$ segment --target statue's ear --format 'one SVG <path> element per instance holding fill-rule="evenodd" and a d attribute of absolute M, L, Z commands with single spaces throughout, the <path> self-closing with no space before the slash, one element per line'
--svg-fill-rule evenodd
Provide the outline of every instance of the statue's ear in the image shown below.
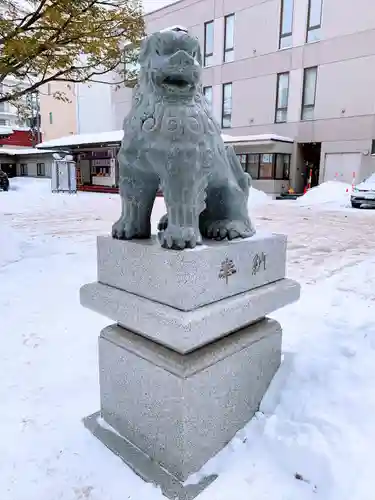
<path fill-rule="evenodd" d="M 139 61 L 141 65 L 145 63 L 150 57 L 153 52 L 154 52 L 155 44 L 155 35 L 150 35 L 144 39 L 141 44 L 140 54 L 139 57 Z"/>
<path fill-rule="evenodd" d="M 196 58 L 200 65 L 201 67 L 202 65 L 202 53 L 201 48 L 199 42 L 197 45 L 196 56 Z"/>

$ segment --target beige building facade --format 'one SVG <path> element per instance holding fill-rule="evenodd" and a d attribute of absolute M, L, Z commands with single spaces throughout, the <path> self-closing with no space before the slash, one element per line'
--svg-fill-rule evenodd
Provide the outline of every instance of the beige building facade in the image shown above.
<path fill-rule="evenodd" d="M 214 115 L 222 125 L 224 133 L 237 136 L 272 134 L 293 139 L 294 143 L 289 174 L 290 185 L 300 192 L 311 171 L 313 184 L 334 178 L 351 183 L 354 174 L 359 181 L 375 170 L 375 145 L 375 14 L 374 0 L 326 0 L 181 0 L 145 16 L 147 32 L 151 33 L 175 25 L 182 25 L 198 37 L 204 52 L 203 80 L 206 97 L 211 103 Z M 130 108 L 130 90 L 125 88 L 113 94 L 116 128 L 121 128 L 123 118 Z M 242 160 L 255 179 L 266 180 L 262 176 L 276 175 L 277 166 L 275 158 L 273 171 L 251 164 L 262 163 L 262 156 L 254 157 L 251 150 L 248 156 Z"/>
<path fill-rule="evenodd" d="M 52 82 L 42 86 L 40 90 L 40 104 L 41 126 L 43 137 L 43 141 L 46 141 L 77 133 L 76 88 L 75 84 L 68 84 L 64 82 Z M 56 98 L 57 95 L 64 95 L 67 101 Z"/>

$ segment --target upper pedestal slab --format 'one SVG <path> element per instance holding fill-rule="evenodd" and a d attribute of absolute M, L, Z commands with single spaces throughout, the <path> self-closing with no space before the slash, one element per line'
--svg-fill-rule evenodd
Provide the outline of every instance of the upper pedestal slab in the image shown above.
<path fill-rule="evenodd" d="M 285 278 L 286 256 L 286 236 L 260 232 L 251 238 L 219 242 L 205 241 L 202 246 L 182 251 L 166 250 L 162 248 L 154 236 L 151 240 L 120 241 L 107 237 L 98 237 L 98 278 L 99 282 L 184 311 L 188 311 L 265 285 Z"/>

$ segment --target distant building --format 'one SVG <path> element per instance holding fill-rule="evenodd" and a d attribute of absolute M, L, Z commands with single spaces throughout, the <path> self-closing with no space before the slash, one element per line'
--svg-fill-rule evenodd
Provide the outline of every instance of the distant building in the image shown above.
<path fill-rule="evenodd" d="M 375 21 L 373 0 L 319 0 L 181 0 L 168 6 L 145 15 L 146 29 L 150 33 L 179 24 L 187 27 L 201 42 L 204 61 L 203 81 L 206 95 L 215 116 L 225 132 L 231 135 L 275 134 L 292 138 L 295 142 L 289 171 L 278 166 L 276 157 L 243 153 L 241 160 L 258 185 L 277 188 L 279 175 L 290 177 L 283 182 L 301 192 L 311 172 L 313 184 L 334 178 L 352 183 L 353 173 L 361 179 L 375 170 Z M 113 108 L 115 112 L 115 128 L 120 128 L 125 114 L 130 110 L 131 90 L 124 88 L 112 93 Z"/>
<path fill-rule="evenodd" d="M 38 147 L 47 150 L 59 150 L 68 151 L 73 154 L 77 169 L 77 190 L 100 192 L 117 193 L 119 184 L 119 167 L 117 157 L 124 133 L 122 129 L 100 133 L 72 135 L 41 143 Z M 262 158 L 261 168 L 271 169 L 275 158 L 277 168 L 285 173 L 284 177 L 287 177 L 293 145 L 293 139 L 272 135 L 244 136 L 230 136 L 223 133 L 222 137 L 225 144 L 232 145 L 237 153 L 242 164 L 249 154 Z M 271 193 L 285 191 L 288 183 L 281 179 L 256 180 L 258 188 Z"/>
<path fill-rule="evenodd" d="M 82 134 L 106 132 L 115 129 L 114 116 L 114 110 L 112 106 L 112 88 L 111 84 L 115 75 L 111 72 L 100 77 L 102 83 L 98 82 L 82 83 L 76 85 L 76 105 L 77 127 L 77 133 Z"/>
<path fill-rule="evenodd" d="M 38 138 L 35 132 L 37 127 L 40 123 L 38 94 L 33 95 L 23 96 L 19 101 L 22 108 L 22 114 L 21 116 L 19 108 L 7 101 L 0 103 L 0 147 L 4 146 L 15 147 L 30 147 L 43 139 L 40 132 Z M 17 82 L 12 78 L 6 78 L 0 86 L 0 94 L 5 93 L 7 89 L 7 85 L 13 85 Z"/>
<path fill-rule="evenodd" d="M 0 168 L 10 177 L 21 176 L 30 177 L 51 178 L 53 158 L 51 151 L 41 151 L 34 148 L 5 148 L 0 148 Z"/>
<path fill-rule="evenodd" d="M 77 126 L 76 99 L 76 85 L 63 82 L 51 82 L 40 87 L 40 104 L 41 126 L 43 133 L 43 140 L 51 140 L 59 137 L 77 133 L 78 125 Z M 54 97 L 64 95 L 65 99 Z"/>

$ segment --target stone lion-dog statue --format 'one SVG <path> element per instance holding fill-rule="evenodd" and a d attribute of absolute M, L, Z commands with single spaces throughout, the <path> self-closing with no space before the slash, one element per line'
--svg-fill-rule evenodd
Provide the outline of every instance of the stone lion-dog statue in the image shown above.
<path fill-rule="evenodd" d="M 161 185 L 168 213 L 159 221 L 159 240 L 163 248 L 180 250 L 202 244 L 202 237 L 218 240 L 251 237 L 255 231 L 248 214 L 247 204 L 251 179 L 244 171 L 232 147 L 224 145 L 219 125 L 214 118 L 203 95 L 201 82 L 202 59 L 199 41 L 186 31 L 179 29 L 155 33 L 144 39 L 139 56 L 140 70 L 138 80 L 134 90 L 131 109 L 124 121 L 124 138 L 118 155 L 122 209 L 121 216 L 112 229 L 112 237 L 122 240 L 151 238 L 151 214 L 157 191 Z"/>

